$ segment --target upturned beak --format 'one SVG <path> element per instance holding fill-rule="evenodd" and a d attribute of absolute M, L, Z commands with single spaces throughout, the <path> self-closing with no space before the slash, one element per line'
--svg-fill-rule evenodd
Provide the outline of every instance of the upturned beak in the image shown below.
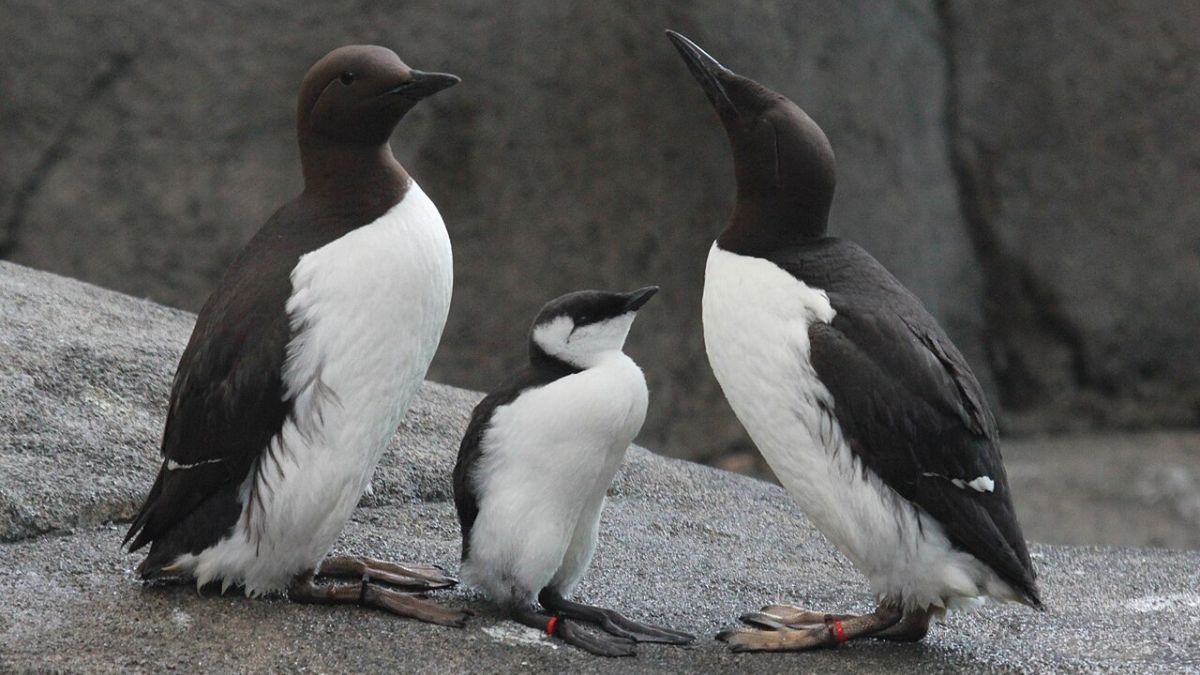
<path fill-rule="evenodd" d="M 712 104 L 723 118 L 727 114 L 736 114 L 737 110 L 726 90 L 722 80 L 736 76 L 733 72 L 726 68 L 700 47 L 686 37 L 672 30 L 666 30 L 666 34 L 682 57 L 691 73 L 699 83 Z"/>
<path fill-rule="evenodd" d="M 411 79 L 390 90 L 385 91 L 384 95 L 399 95 L 414 101 L 419 101 L 447 88 L 459 83 L 462 79 L 457 76 L 445 73 L 433 73 L 416 70 L 410 70 Z"/>
<path fill-rule="evenodd" d="M 631 292 L 626 294 L 625 308 L 627 312 L 634 312 L 638 310 L 658 292 L 659 286 L 649 286 Z"/>

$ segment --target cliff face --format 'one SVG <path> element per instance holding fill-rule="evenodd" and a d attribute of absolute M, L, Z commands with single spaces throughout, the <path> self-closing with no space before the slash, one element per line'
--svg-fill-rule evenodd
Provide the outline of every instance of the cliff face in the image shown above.
<path fill-rule="evenodd" d="M 663 294 L 634 330 L 630 350 L 644 365 L 655 396 L 643 442 L 671 454 L 703 459 L 747 443 L 706 366 L 698 323 L 705 253 L 731 208 L 733 185 L 725 138 L 701 94 L 661 32 L 668 26 L 690 35 L 724 61 L 795 99 L 825 128 L 839 157 L 839 183 L 831 231 L 863 243 L 922 298 L 968 355 L 1010 431 L 1200 423 L 1200 313 L 1193 311 L 1200 282 L 1200 157 L 1197 53 L 1200 9 L 1161 1 L 1124 8 L 1086 2 L 875 2 L 507 3 L 502 7 L 473 0 L 360 5 L 333 15 L 325 4 L 254 0 L 232 7 L 202 3 L 180 7 L 128 0 L 112 3 L 18 3 L 7 9 L 0 49 L 0 142 L 0 256 L 194 311 L 241 244 L 300 184 L 293 130 L 294 91 L 309 64 L 331 47 L 351 41 L 388 44 L 413 66 L 459 73 L 465 82 L 415 109 L 395 137 L 396 152 L 442 209 L 456 249 L 457 280 L 450 322 L 432 377 L 475 389 L 491 387 L 522 357 L 519 342 L 540 303 L 568 289 L 661 284 Z"/>

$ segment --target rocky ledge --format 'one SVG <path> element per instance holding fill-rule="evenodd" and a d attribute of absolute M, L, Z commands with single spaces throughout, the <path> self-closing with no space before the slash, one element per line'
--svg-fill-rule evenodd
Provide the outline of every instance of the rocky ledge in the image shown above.
<path fill-rule="evenodd" d="M 777 600 L 829 610 L 867 610 L 872 604 L 863 579 L 815 532 L 781 489 L 766 483 L 634 449 L 613 486 L 595 562 L 580 594 L 590 601 L 622 609 L 632 616 L 691 630 L 702 638 L 690 649 L 643 645 L 636 659 L 599 660 L 505 621 L 466 589 L 438 595 L 450 605 L 468 607 L 477 613 L 465 630 L 439 628 L 352 607 L 320 607 L 228 596 L 202 596 L 187 586 L 143 586 L 131 573 L 140 556 L 122 553 L 119 540 L 157 466 L 157 442 L 171 375 L 192 323 L 191 315 L 62 278 L 0 262 L 0 614 L 0 671 L 36 669 L 71 671 L 215 671 L 276 670 L 430 672 L 717 672 L 772 671 L 873 672 L 1099 670 L 1177 671 L 1200 668 L 1200 552 L 1033 545 L 1048 611 L 1001 605 L 951 617 L 916 646 L 871 642 L 806 654 L 733 655 L 709 637 L 746 609 Z M 457 564 L 458 538 L 448 478 L 458 438 L 478 394 L 429 383 L 410 413 L 337 548 L 380 557 Z"/>

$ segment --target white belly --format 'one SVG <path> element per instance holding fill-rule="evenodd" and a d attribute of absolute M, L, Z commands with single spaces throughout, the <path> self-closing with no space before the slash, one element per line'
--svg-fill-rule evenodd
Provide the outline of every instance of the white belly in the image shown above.
<path fill-rule="evenodd" d="M 568 596 L 585 573 L 594 551 L 605 494 L 626 451 L 644 422 L 648 398 L 643 372 L 625 355 L 615 351 L 598 365 L 527 393 L 495 411 L 482 446 L 483 453 L 472 475 L 480 510 L 471 532 L 470 554 L 461 571 L 465 582 L 480 589 L 500 604 L 529 603 L 547 585 Z"/>
<path fill-rule="evenodd" d="M 284 369 L 285 397 L 294 398 L 294 414 L 288 418 L 252 488 L 249 480 L 243 490 L 243 514 L 233 535 L 190 560 L 199 584 L 215 579 L 244 584 L 250 595 L 284 589 L 295 575 L 312 570 L 330 549 L 369 482 L 379 460 L 422 382 L 438 345 L 448 312 L 452 287 L 452 258 L 449 238 L 437 209 L 414 182 L 403 200 L 377 220 L 303 256 L 291 275 L 293 290 L 287 304 L 293 335 Z"/>
<path fill-rule="evenodd" d="M 703 322 L 706 348 L 712 368 L 733 410 L 770 466 L 815 526 L 867 576 L 877 596 L 913 607 L 941 606 L 982 595 L 1006 595 L 1012 592 L 972 556 L 952 548 L 939 524 L 926 514 L 919 519 L 916 509 L 863 468 L 845 442 L 836 420 L 824 413 L 818 401 L 832 409 L 835 403 L 811 366 L 808 327 L 813 321 L 831 322 L 835 314 L 824 291 L 809 287 L 774 264 L 762 259 L 728 253 L 714 245 L 708 259 L 703 300 Z"/>

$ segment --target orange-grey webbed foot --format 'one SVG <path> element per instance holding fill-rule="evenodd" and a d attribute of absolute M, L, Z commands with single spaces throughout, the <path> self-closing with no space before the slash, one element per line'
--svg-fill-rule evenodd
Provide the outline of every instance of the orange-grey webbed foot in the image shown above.
<path fill-rule="evenodd" d="M 609 657 L 633 656 L 636 652 L 633 640 L 609 634 L 589 632 L 580 626 L 558 616 L 544 613 L 529 606 L 510 608 L 510 616 L 516 621 L 524 625 L 544 632 L 552 638 L 556 638 L 596 656 Z"/>
<path fill-rule="evenodd" d="M 757 620 L 758 615 L 773 617 L 778 623 L 778 628 L 740 628 L 724 631 L 716 636 L 718 640 L 728 643 L 734 652 L 757 651 L 800 651 L 818 648 L 832 648 L 851 640 L 875 635 L 898 624 L 904 616 L 899 608 L 881 605 L 872 613 L 858 616 L 848 615 L 844 619 L 831 616 L 829 621 L 824 620 L 826 615 L 792 608 L 795 612 L 781 611 L 782 617 L 774 613 L 762 612 L 750 614 Z M 789 625 L 783 621 L 783 617 L 805 621 L 820 618 L 820 624 L 796 623 Z M 763 609 L 781 609 L 778 605 Z M 764 624 L 754 621 L 758 625 Z"/>
<path fill-rule="evenodd" d="M 299 578 L 289 587 L 287 595 L 290 600 L 301 603 L 322 604 L 356 604 L 385 611 L 395 615 L 435 624 L 462 628 L 470 614 L 464 611 L 449 609 L 405 593 L 371 584 L 365 577 L 359 583 L 338 583 L 323 585 L 316 584 L 311 574 Z"/>
<path fill-rule="evenodd" d="M 809 610 L 789 605 L 772 604 L 764 607 L 757 611 L 747 613 L 738 618 L 743 622 L 753 627 L 778 630 L 785 628 L 811 628 L 830 624 L 834 621 L 839 620 L 844 621 L 855 616 L 848 614 L 832 614 Z"/>
<path fill-rule="evenodd" d="M 684 645 L 691 644 L 695 639 L 694 635 L 668 628 L 634 621 L 613 610 L 588 605 L 568 600 L 554 589 L 546 588 L 539 595 L 539 602 L 548 610 L 565 618 L 592 624 L 615 636 L 638 642 Z"/>
<path fill-rule="evenodd" d="M 383 583 L 403 590 L 416 592 L 435 590 L 453 587 L 457 584 L 457 579 L 448 575 L 443 569 L 435 565 L 419 563 L 398 563 L 357 556 L 340 555 L 327 557 L 322 562 L 316 574 L 321 577 L 361 579 L 365 575 L 371 581 Z"/>

